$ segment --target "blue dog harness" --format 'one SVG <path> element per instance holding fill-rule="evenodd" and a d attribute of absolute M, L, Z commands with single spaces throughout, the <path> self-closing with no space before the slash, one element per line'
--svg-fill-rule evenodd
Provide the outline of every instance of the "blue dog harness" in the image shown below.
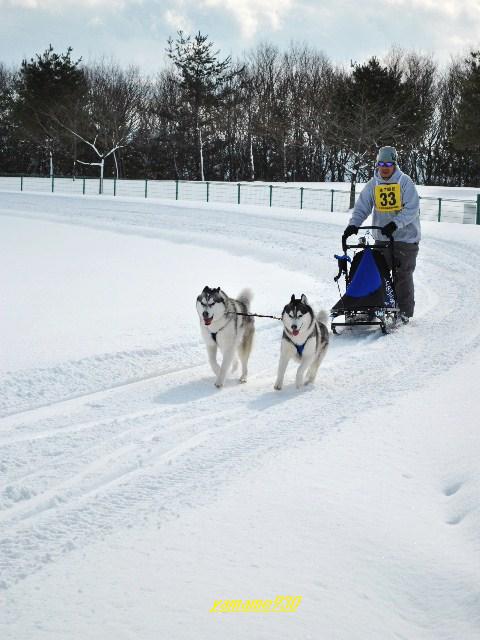
<path fill-rule="evenodd" d="M 315 324 L 315 331 L 313 335 L 313 333 L 307 338 L 306 342 L 300 345 L 296 345 L 284 329 L 284 337 L 294 345 L 300 358 L 302 357 L 305 346 L 309 339 L 314 335 L 315 335 L 316 343 L 316 349 L 318 346 L 318 328 L 316 322 Z"/>
<path fill-rule="evenodd" d="M 303 351 L 306 343 L 302 344 L 304 345 L 297 345 L 295 344 L 296 349 L 299 356 L 300 357 L 302 357 Z"/>

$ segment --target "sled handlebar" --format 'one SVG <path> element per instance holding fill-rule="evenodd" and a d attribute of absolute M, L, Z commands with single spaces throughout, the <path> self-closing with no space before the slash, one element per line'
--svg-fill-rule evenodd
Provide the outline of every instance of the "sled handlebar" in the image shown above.
<path fill-rule="evenodd" d="M 357 244 L 353 245 L 347 244 L 347 238 L 342 236 L 342 248 L 345 254 L 347 249 L 358 248 L 362 248 L 366 245 L 361 244 Z M 380 230 L 380 231 L 384 228 L 380 226 L 363 226 L 358 228 L 358 231 L 371 230 Z M 393 248 L 394 242 L 393 237 L 384 236 L 387 238 L 386 242 L 388 242 L 389 246 Z"/>

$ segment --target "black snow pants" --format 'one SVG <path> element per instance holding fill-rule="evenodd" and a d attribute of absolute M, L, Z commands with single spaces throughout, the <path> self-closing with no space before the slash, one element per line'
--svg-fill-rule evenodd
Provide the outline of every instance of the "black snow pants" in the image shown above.
<path fill-rule="evenodd" d="M 396 268 L 395 281 L 395 288 L 398 305 L 401 313 L 409 317 L 413 317 L 415 304 L 413 274 L 419 249 L 419 243 L 394 242 L 394 259 Z M 392 269 L 391 250 L 384 242 L 379 242 L 375 244 L 383 247 L 382 253 L 384 256 L 390 269 Z"/>

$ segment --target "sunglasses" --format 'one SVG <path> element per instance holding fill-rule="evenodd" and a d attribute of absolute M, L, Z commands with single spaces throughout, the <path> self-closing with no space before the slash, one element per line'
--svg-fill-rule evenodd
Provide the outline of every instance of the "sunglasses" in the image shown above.
<path fill-rule="evenodd" d="M 378 163 L 377 161 L 377 166 L 380 167 L 387 167 L 389 168 L 394 166 L 395 164 L 395 162 L 387 162 L 379 161 Z"/>

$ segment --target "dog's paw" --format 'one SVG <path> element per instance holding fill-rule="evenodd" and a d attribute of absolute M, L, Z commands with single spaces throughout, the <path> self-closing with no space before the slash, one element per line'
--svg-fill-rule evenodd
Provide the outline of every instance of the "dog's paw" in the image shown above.
<path fill-rule="evenodd" d="M 246 376 L 242 376 L 241 378 L 240 376 L 239 382 L 242 384 L 247 382 L 247 378 Z"/>
<path fill-rule="evenodd" d="M 215 387 L 219 389 L 223 387 L 223 382 L 217 381 L 215 381 Z"/>
<path fill-rule="evenodd" d="M 304 385 L 307 378 L 305 376 L 301 375 L 302 376 L 297 375 L 295 380 L 295 384 L 297 389 L 301 389 Z"/>
<path fill-rule="evenodd" d="M 279 391 L 282 390 L 282 385 L 278 383 L 275 383 L 274 387 L 274 391 L 275 390 Z"/>

